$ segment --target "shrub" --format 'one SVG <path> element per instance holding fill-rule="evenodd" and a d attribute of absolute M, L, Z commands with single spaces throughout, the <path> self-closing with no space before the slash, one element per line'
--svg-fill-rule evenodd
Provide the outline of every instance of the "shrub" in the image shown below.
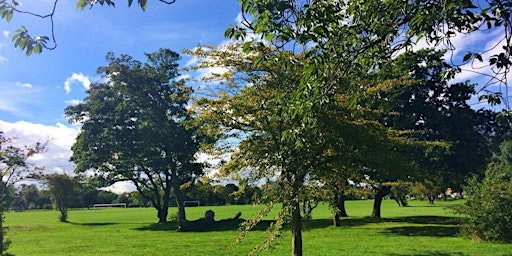
<path fill-rule="evenodd" d="M 461 232 L 466 235 L 474 239 L 507 242 L 512 242 L 512 209 L 512 142 L 507 141 L 500 146 L 501 156 L 495 161 L 488 166 L 484 177 L 481 181 L 476 177 L 471 178 L 465 188 L 466 203 L 456 208 L 455 211 L 461 214 L 468 216 L 463 220 Z"/>

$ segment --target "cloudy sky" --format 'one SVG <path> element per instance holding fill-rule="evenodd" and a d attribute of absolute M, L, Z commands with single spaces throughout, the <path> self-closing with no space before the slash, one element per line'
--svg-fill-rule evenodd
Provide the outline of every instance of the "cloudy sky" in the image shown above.
<path fill-rule="evenodd" d="M 183 49 L 195 47 L 199 45 L 217 45 L 227 41 L 223 36 L 226 28 L 236 22 L 240 9 L 237 0 L 179 0 L 171 6 L 149 0 L 147 11 L 143 11 L 135 4 L 130 8 L 126 7 L 127 0 L 117 0 L 115 8 L 97 6 L 80 11 L 75 8 L 76 0 L 59 1 L 54 20 L 57 49 L 50 51 L 45 51 L 41 54 L 28 57 L 18 49 L 14 49 L 10 39 L 18 27 L 25 26 L 32 35 L 51 35 L 51 21 L 16 13 L 9 24 L 0 19 L 0 130 L 10 137 L 17 137 L 19 145 L 28 145 L 38 141 L 50 140 L 49 151 L 32 160 L 41 166 L 45 166 L 47 171 L 72 173 L 74 166 L 67 161 L 71 153 L 70 148 L 80 128 L 68 123 L 64 115 L 65 107 L 83 100 L 86 90 L 91 83 L 99 79 L 95 72 L 96 68 L 107 64 L 104 57 L 107 52 L 112 51 L 117 54 L 128 54 L 140 60 L 145 60 L 143 53 L 153 52 L 163 47 L 179 52 Z M 457 47 L 456 56 L 464 55 L 468 50 L 477 51 L 488 45 L 493 45 L 500 34 L 500 31 L 488 33 L 476 33 L 471 36 L 458 37 L 453 40 Z M 51 13 L 53 0 L 18 0 L 21 9 L 41 14 Z M 469 79 L 473 81 L 483 83 L 484 79 L 476 79 L 475 73 L 466 73 L 458 77 L 459 81 Z M 190 60 L 183 55 L 182 66 Z M 125 186 L 119 185 L 116 191 L 124 190 Z"/>
<path fill-rule="evenodd" d="M 64 107 L 83 100 L 86 90 L 91 83 L 99 79 L 95 71 L 97 67 L 106 65 L 105 56 L 107 52 L 112 51 L 117 55 L 128 54 L 144 62 L 144 53 L 152 52 L 164 47 L 179 52 L 183 49 L 203 45 L 216 45 L 225 41 L 224 32 L 229 25 L 235 23 L 240 9 L 237 0 L 182 0 L 170 5 L 161 4 L 156 1 L 149 1 L 147 10 L 143 11 L 135 5 L 128 9 L 126 0 L 116 0 L 116 8 L 96 6 L 92 9 L 76 10 L 74 0 L 59 2 L 54 19 L 57 49 L 28 57 L 24 53 L 14 48 L 10 39 L 18 27 L 25 26 L 32 35 L 50 35 L 51 31 L 50 21 L 15 13 L 10 24 L 0 19 L 0 130 L 10 137 L 17 137 L 19 145 L 30 145 L 37 141 L 50 140 L 48 152 L 31 160 L 51 171 L 72 173 L 74 166 L 67 161 L 71 153 L 70 148 L 73 143 L 79 128 L 68 123 L 64 115 Z M 43 14 L 51 12 L 53 0 L 19 0 L 21 9 Z M 182 66 L 188 61 L 187 56 L 183 56 Z M 117 190 L 122 190 L 124 186 L 118 186 Z"/>

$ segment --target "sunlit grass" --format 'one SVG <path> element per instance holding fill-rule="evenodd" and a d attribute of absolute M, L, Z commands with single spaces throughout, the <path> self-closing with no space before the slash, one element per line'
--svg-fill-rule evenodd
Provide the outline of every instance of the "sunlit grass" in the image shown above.
<path fill-rule="evenodd" d="M 73 210 L 69 212 L 69 223 L 59 223 L 57 211 L 39 211 L 9 212 L 6 216 L 6 223 L 9 227 L 8 237 L 12 242 L 9 252 L 15 255 L 211 255 L 246 255 L 263 240 L 266 234 L 264 230 L 252 231 L 241 244 L 231 247 L 239 233 L 236 229 L 205 232 L 176 232 L 176 223 L 157 224 L 156 210 L 149 208 L 114 209 L 84 210 Z M 333 227 L 330 210 L 323 204 L 313 212 L 313 218 L 304 225 L 304 255 L 512 255 L 512 245 L 474 241 L 458 236 L 458 217 L 443 208 L 453 202 L 437 202 L 432 206 L 423 201 L 412 201 L 410 207 L 398 207 L 392 200 L 383 202 L 382 219 L 369 218 L 373 201 L 347 201 L 347 211 L 351 217 L 343 219 L 343 227 Z M 201 218 L 208 209 L 214 210 L 216 220 L 234 217 L 238 211 L 242 212 L 242 218 L 249 218 L 261 208 L 252 206 L 220 206 L 216 207 L 187 207 L 187 219 Z M 290 255 L 291 245 L 289 230 L 283 230 L 284 236 L 273 251 L 265 252 L 264 255 Z M 277 209 L 270 214 L 275 217 Z M 171 214 L 177 209 L 170 209 Z"/>

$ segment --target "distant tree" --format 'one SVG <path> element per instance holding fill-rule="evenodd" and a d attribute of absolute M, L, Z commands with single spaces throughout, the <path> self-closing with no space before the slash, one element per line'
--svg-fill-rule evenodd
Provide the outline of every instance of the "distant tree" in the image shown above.
<path fill-rule="evenodd" d="M 501 153 L 496 160 L 489 164 L 485 173 L 483 180 L 476 177 L 471 178 L 464 190 L 466 200 L 463 205 L 459 205 L 454 208 L 456 212 L 464 215 L 462 226 L 462 233 L 474 239 L 508 242 L 512 242 L 512 220 L 512 141 L 505 141 L 500 145 Z"/>
<path fill-rule="evenodd" d="M 180 186 L 202 175 L 202 168 L 195 160 L 195 155 L 198 151 L 201 137 L 196 134 L 194 128 L 184 123 L 191 118 L 187 112 L 187 105 L 190 99 L 191 88 L 186 86 L 182 80 L 176 82 L 179 55 L 168 49 L 161 49 L 154 53 L 146 54 L 147 62 L 142 63 L 125 54 L 115 58 L 113 53 L 107 54 L 108 66 L 100 67 L 97 72 L 109 81 L 92 84 L 84 103 L 66 108 L 66 114 L 71 122 L 77 122 L 83 124 L 76 142 L 72 147 L 73 153 L 71 160 L 77 164 L 76 173 L 84 173 L 92 170 L 96 174 L 92 177 L 100 186 L 107 186 L 119 181 L 129 181 L 133 183 L 142 197 L 146 198 L 158 212 L 158 222 L 166 222 L 171 195 L 175 196 L 180 220 L 186 219 L 183 203 L 184 196 Z"/>
<path fill-rule="evenodd" d="M 76 184 L 72 178 L 65 174 L 53 174 L 45 176 L 51 196 L 53 204 L 55 209 L 59 210 L 60 214 L 59 219 L 62 222 L 66 222 L 68 217 L 68 209 L 72 199 L 76 199 L 74 195 Z"/>
<path fill-rule="evenodd" d="M 224 204 L 232 205 L 236 203 L 235 197 L 235 193 L 240 189 L 233 183 L 229 183 L 225 185 L 219 185 L 215 187 L 215 191 L 222 199 Z"/>
<path fill-rule="evenodd" d="M 113 203 L 113 202 L 117 197 L 118 195 L 110 191 L 100 190 L 97 192 L 96 201 L 92 203 L 94 204 L 95 203 L 104 204 L 108 204 Z"/>
<path fill-rule="evenodd" d="M 425 180 L 422 182 L 417 182 L 413 185 L 412 190 L 413 194 L 419 197 L 424 198 L 428 200 L 430 204 L 433 204 L 438 195 L 442 194 L 441 188 L 438 186 L 433 182 L 429 180 Z"/>
<path fill-rule="evenodd" d="M 23 186 L 22 187 L 20 193 L 21 193 L 22 199 L 24 204 L 27 209 L 35 209 L 39 208 L 38 205 L 39 198 L 40 196 L 40 192 L 36 185 L 31 184 L 33 185 Z"/>
<path fill-rule="evenodd" d="M 9 186 L 25 178 L 38 174 L 41 168 L 30 165 L 27 161 L 30 157 L 42 152 L 46 149 L 46 143 L 37 143 L 32 147 L 27 146 L 21 147 L 14 145 L 15 139 L 4 137 L 4 133 L 0 131 L 0 209 L 0 254 L 6 252 L 9 242 L 5 238 L 6 230 L 3 225 L 4 217 L 4 203 L 8 197 Z"/>

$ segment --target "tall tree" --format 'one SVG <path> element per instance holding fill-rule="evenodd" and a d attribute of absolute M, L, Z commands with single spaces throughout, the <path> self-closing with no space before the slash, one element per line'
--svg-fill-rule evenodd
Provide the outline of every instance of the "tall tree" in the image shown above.
<path fill-rule="evenodd" d="M 158 222 L 166 222 L 170 198 L 174 193 L 179 212 L 179 220 L 185 220 L 186 218 L 180 186 L 202 174 L 202 168 L 195 160 L 195 155 L 198 151 L 200 137 L 196 136 L 195 129 L 185 125 L 186 121 L 190 119 L 186 107 L 192 91 L 182 80 L 176 81 L 179 55 L 168 49 L 161 49 L 155 53 L 147 54 L 147 62 L 143 64 L 127 55 L 122 55 L 117 58 L 111 53 L 107 54 L 108 65 L 97 70 L 107 81 L 91 85 L 84 103 L 66 108 L 66 114 L 71 122 L 77 122 L 82 124 L 81 132 L 72 148 L 73 152 L 71 160 L 77 164 L 76 173 L 93 172 L 92 177 L 102 185 L 109 185 L 119 181 L 130 181 L 135 185 L 141 196 L 147 198 L 158 212 Z"/>
<path fill-rule="evenodd" d="M 40 169 L 42 168 L 31 165 L 27 160 L 35 155 L 44 151 L 46 147 L 46 143 L 37 143 L 32 147 L 27 146 L 21 147 L 15 145 L 15 139 L 11 138 L 5 137 L 2 131 L 0 131 L 0 253 L 4 253 L 7 249 L 9 243 L 5 238 L 6 230 L 3 225 L 4 219 L 4 203 L 5 203 L 9 186 L 31 176 L 39 174 Z"/>
<path fill-rule="evenodd" d="M 444 52 L 431 49 L 424 49 L 419 51 L 402 54 L 392 61 L 389 66 L 382 66 L 377 79 L 396 79 L 402 77 L 408 77 L 412 80 L 409 85 L 396 88 L 378 95 L 386 99 L 383 108 L 385 114 L 380 118 L 384 124 L 398 129 L 412 131 L 407 135 L 423 141 L 443 141 L 450 143 L 447 152 L 440 152 L 436 154 L 411 156 L 424 168 L 424 178 L 434 181 L 445 189 L 449 187 L 459 190 L 465 179 L 468 175 L 482 172 L 493 151 L 494 138 L 500 138 L 504 132 L 498 123 L 494 121 L 491 114 L 484 110 L 475 110 L 466 102 L 475 94 L 474 85 L 467 82 L 450 84 L 441 74 L 452 67 L 443 60 Z"/>
<path fill-rule="evenodd" d="M 62 222 L 66 222 L 68 215 L 68 209 L 72 199 L 76 187 L 76 183 L 72 178 L 65 174 L 54 174 L 46 176 L 46 180 L 54 207 L 54 208 L 59 210 L 60 214 L 59 219 Z"/>
<path fill-rule="evenodd" d="M 347 170 L 358 169 L 369 172 L 395 170 L 407 173 L 407 167 L 393 149 L 393 145 L 400 145 L 406 142 L 395 136 L 393 132 L 375 120 L 365 119 L 366 113 L 353 108 L 350 92 L 357 91 L 361 84 L 338 80 L 345 85 L 328 97 L 314 99 L 318 104 L 310 104 L 309 98 L 297 100 L 297 94 L 304 93 L 300 84 L 301 74 L 309 60 L 303 54 L 286 51 L 273 51 L 271 47 L 252 45 L 256 47 L 252 54 L 244 55 L 240 45 L 233 45 L 226 48 L 208 49 L 197 49 L 191 53 L 205 60 L 199 64 L 198 68 L 217 66 L 225 67 L 227 72 L 223 74 L 214 74 L 211 79 L 227 79 L 225 88 L 216 88 L 217 97 L 200 99 L 197 103 L 197 110 L 205 124 L 204 130 L 208 132 L 216 132 L 220 137 L 237 138 L 233 146 L 233 139 L 227 139 L 227 148 L 231 154 L 231 160 L 223 167 L 223 171 L 243 179 L 265 179 L 275 184 L 276 193 L 269 196 L 274 203 L 279 202 L 285 205 L 277 223 L 283 224 L 284 218 L 290 219 L 293 255 L 302 255 L 302 221 L 310 210 L 313 189 L 320 190 L 318 184 L 324 183 L 337 175 L 346 182 L 349 175 Z M 226 147 L 226 143 L 221 143 L 219 147 Z M 276 238 L 272 235 L 268 241 Z M 310 85 L 315 86 L 313 80 Z"/>

